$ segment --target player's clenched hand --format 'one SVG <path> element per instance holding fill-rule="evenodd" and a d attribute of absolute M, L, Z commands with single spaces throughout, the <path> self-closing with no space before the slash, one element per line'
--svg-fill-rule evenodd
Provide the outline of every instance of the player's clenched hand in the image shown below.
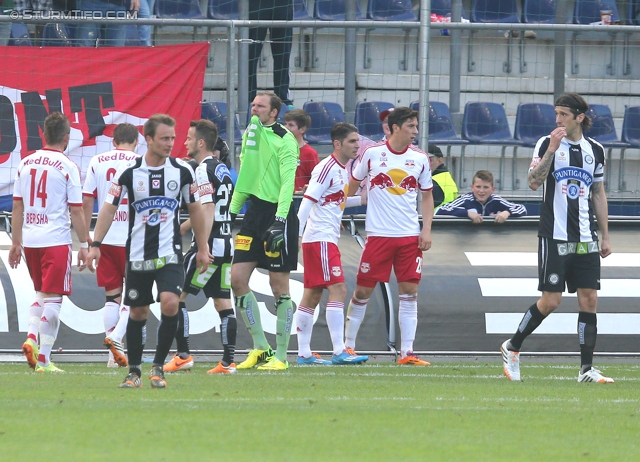
<path fill-rule="evenodd" d="M 22 254 L 22 249 L 20 245 L 15 244 L 11 246 L 9 254 L 9 261 L 10 267 L 16 269 L 19 264 L 21 260 Z"/>
<path fill-rule="evenodd" d="M 555 152 L 559 147 L 562 140 L 566 135 L 566 127 L 558 127 L 552 131 L 550 135 L 550 139 L 547 151 L 551 152 Z"/>
<path fill-rule="evenodd" d="M 86 261 L 88 254 L 88 248 L 81 248 L 78 252 L 78 264 L 77 262 L 80 271 L 84 270 L 86 266 Z"/>
<path fill-rule="evenodd" d="M 263 239 L 266 253 L 280 253 L 283 247 L 286 223 L 286 219 L 279 217 L 275 217 L 274 221 L 264 234 Z"/>
<path fill-rule="evenodd" d="M 201 274 L 205 272 L 213 261 L 214 257 L 210 253 L 208 248 L 204 249 L 198 249 L 196 256 L 196 262 L 199 273 Z"/>
<path fill-rule="evenodd" d="M 89 251 L 84 260 L 86 266 L 92 273 L 95 272 L 95 266 L 99 265 L 99 261 L 101 254 L 99 247 L 91 247 Z"/>
<path fill-rule="evenodd" d="M 427 229 L 423 229 L 420 234 L 419 236 L 419 240 L 418 244 L 421 251 L 426 251 L 430 249 L 432 244 L 431 235 L 430 230 Z"/>

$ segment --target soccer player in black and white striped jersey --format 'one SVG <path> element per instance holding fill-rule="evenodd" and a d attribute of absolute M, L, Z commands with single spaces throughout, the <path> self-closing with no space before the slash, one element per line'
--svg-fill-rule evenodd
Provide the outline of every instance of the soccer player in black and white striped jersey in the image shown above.
<path fill-rule="evenodd" d="M 87 258 L 87 266 L 93 271 L 93 262 L 99 263 L 101 241 L 110 227 L 121 197 L 126 193 L 129 201 L 129 234 L 126 245 L 127 257 L 125 304 L 131 307 L 126 336 L 129 358 L 129 373 L 120 388 L 139 388 L 141 384 L 141 370 L 143 339 L 143 331 L 149 311 L 149 305 L 154 302 L 152 287 L 156 282 L 161 306 L 161 315 L 155 356 L 149 377 L 153 388 L 166 388 L 163 370 L 164 363 L 177 329 L 179 300 L 184 280 L 182 238 L 180 234 L 179 211 L 180 201 L 184 199 L 188 208 L 198 247 L 196 262 L 200 272 L 206 271 L 211 260 L 208 245 L 209 229 L 198 196 L 194 173 L 191 167 L 183 161 L 170 157 L 175 140 L 175 119 L 163 114 L 155 114 L 144 124 L 144 135 L 148 145 L 147 153 L 138 159 L 132 160 L 119 169 L 113 179 L 111 187 L 97 221 L 90 253 Z"/>
<path fill-rule="evenodd" d="M 570 293 L 577 293 L 579 307 L 578 330 L 581 358 L 581 366 L 577 382 L 613 383 L 613 379 L 604 376 L 592 366 L 597 334 L 597 291 L 600 287 L 600 257 L 607 257 L 611 252 L 608 228 L 608 206 L 603 182 L 605 158 L 603 147 L 593 139 L 583 136 L 592 123 L 586 114 L 589 108 L 585 100 L 576 93 L 565 93 L 555 101 L 556 122 L 558 126 L 547 136 L 541 138 L 536 145 L 528 177 L 531 189 L 536 190 L 542 185 L 544 189 L 538 236 L 539 289 L 542 293 L 541 298 L 528 309 L 513 337 L 502 344 L 501 349 L 503 357 L 505 375 L 511 380 L 520 381 L 519 351 L 523 342 L 560 303 L 566 286 Z M 602 238 L 598 243 L 598 227 Z"/>

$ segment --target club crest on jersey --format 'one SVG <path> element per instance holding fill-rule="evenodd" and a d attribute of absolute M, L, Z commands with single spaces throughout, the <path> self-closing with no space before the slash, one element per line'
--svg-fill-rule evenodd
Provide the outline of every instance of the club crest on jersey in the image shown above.
<path fill-rule="evenodd" d="M 415 166 L 415 161 L 413 159 L 409 159 L 405 161 L 405 167 L 412 168 Z"/>
<path fill-rule="evenodd" d="M 591 155 L 586 155 L 585 158 L 585 162 L 590 165 L 591 164 L 595 161 Z"/>
<path fill-rule="evenodd" d="M 153 179 L 152 182 L 152 188 L 155 189 L 159 189 L 160 187 L 160 180 L 158 179 Z"/>
<path fill-rule="evenodd" d="M 368 273 L 370 269 L 370 265 L 369 263 L 363 262 L 360 266 L 360 271 L 363 273 Z"/>
<path fill-rule="evenodd" d="M 174 180 L 172 180 L 168 182 L 167 186 L 169 190 L 174 191 L 178 188 L 178 183 Z"/>

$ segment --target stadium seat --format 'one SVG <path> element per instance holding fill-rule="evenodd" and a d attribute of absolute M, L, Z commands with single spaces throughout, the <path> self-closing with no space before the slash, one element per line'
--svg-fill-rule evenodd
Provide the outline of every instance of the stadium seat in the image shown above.
<path fill-rule="evenodd" d="M 640 25 L 640 0 L 629 0 L 628 6 L 627 25 Z"/>
<path fill-rule="evenodd" d="M 488 23 L 519 23 L 520 19 L 518 13 L 517 0 L 473 0 L 471 19 L 472 22 Z"/>
<path fill-rule="evenodd" d="M 41 42 L 42 46 L 50 46 L 65 47 L 74 46 L 74 41 L 71 28 L 67 24 L 59 23 L 46 23 L 44 28 Z"/>
<path fill-rule="evenodd" d="M 367 15 L 368 19 L 380 21 L 418 21 L 418 16 L 417 11 L 413 9 L 412 0 L 396 0 L 392 1 L 384 0 L 368 0 Z"/>
<path fill-rule="evenodd" d="M 625 109 L 623 124 L 621 141 L 628 144 L 628 148 L 640 149 L 640 106 L 632 106 Z M 624 160 L 625 148 L 622 148 L 619 167 L 619 190 L 623 192 L 626 188 L 624 177 L 625 170 L 624 165 Z"/>
<path fill-rule="evenodd" d="M 336 21 L 341 21 L 345 20 L 346 0 L 315 0 L 314 17 L 321 20 Z M 356 2 L 356 19 L 366 19 L 360 7 L 359 2 Z"/>
<path fill-rule="evenodd" d="M 384 111 L 394 107 L 393 104 L 386 102 L 370 101 L 372 102 L 358 102 L 356 106 L 354 124 L 358 129 L 359 134 L 375 141 L 377 141 L 383 138 L 384 134 L 379 116 Z"/>
<path fill-rule="evenodd" d="M 305 0 L 293 0 L 294 16 L 294 20 L 309 20 L 313 19 L 312 15 L 310 14 Z"/>
<path fill-rule="evenodd" d="M 226 141 L 228 140 L 227 133 L 227 106 L 226 102 L 202 102 L 201 115 L 202 118 L 210 120 L 218 127 L 219 137 Z M 236 115 L 234 134 L 235 134 L 234 138 L 236 143 L 241 143 L 242 139 L 242 133 L 240 129 L 238 117 Z"/>
<path fill-rule="evenodd" d="M 470 144 L 481 145 L 495 145 L 502 146 L 500 161 L 500 170 L 497 178 L 500 180 L 496 187 L 503 188 L 505 152 L 507 146 L 511 146 L 515 147 L 523 144 L 518 140 L 514 139 L 511 135 L 506 115 L 504 108 L 501 104 L 488 102 L 468 102 L 465 106 L 462 128 L 462 138 L 468 140 Z M 460 173 L 464 172 L 464 154 L 465 146 L 463 146 L 460 161 Z M 461 186 L 463 182 L 461 177 L 458 185 Z"/>
<path fill-rule="evenodd" d="M 338 122 L 346 122 L 346 118 L 342 108 L 338 103 L 324 102 L 311 102 L 304 103 L 303 108 L 311 118 L 311 126 L 307 131 L 305 135 L 306 141 L 311 144 L 331 144 L 331 139 L 330 132 L 334 124 Z"/>
<path fill-rule="evenodd" d="M 205 19 L 205 18 L 200 7 L 200 3 L 196 0 L 157 0 L 155 8 L 157 17 L 160 18 L 188 19 Z"/>
<path fill-rule="evenodd" d="M 533 147 L 542 136 L 549 135 L 557 126 L 554 106 L 550 104 L 530 103 L 520 103 L 517 109 L 514 131 L 514 138 L 520 141 L 524 146 Z"/>
<path fill-rule="evenodd" d="M 574 10 L 574 24 L 589 24 L 601 21 L 600 10 L 608 10 L 612 11 L 611 21 L 620 21 L 620 16 L 618 10 L 616 0 L 576 0 Z"/>
<path fill-rule="evenodd" d="M 551 24 L 555 23 L 557 0 L 524 0 L 522 15 L 522 23 L 538 23 Z"/>
<path fill-rule="evenodd" d="M 208 19 L 227 20 L 235 20 L 239 18 L 239 0 L 209 0 L 208 5 Z"/>
<path fill-rule="evenodd" d="M 16 22 L 12 23 L 10 37 L 8 44 L 10 46 L 32 46 L 29 31 L 27 27 L 24 23 Z"/>

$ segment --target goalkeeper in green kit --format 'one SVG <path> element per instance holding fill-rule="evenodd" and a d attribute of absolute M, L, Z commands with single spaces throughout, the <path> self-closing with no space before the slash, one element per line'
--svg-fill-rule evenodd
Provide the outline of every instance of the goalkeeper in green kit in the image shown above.
<path fill-rule="evenodd" d="M 231 285 L 235 299 L 235 304 L 253 339 L 253 347 L 245 361 L 237 365 L 237 369 L 248 369 L 258 366 L 259 370 L 283 371 L 288 368 L 287 353 L 293 316 L 293 304 L 290 296 L 289 273 L 297 268 L 298 252 L 298 220 L 293 205 L 295 174 L 299 157 L 298 143 L 294 135 L 276 120 L 282 105 L 281 99 L 272 92 L 259 92 L 251 104 L 251 120 L 243 136 L 240 169 L 230 208 L 232 221 L 247 200 L 249 205 L 240 230 L 235 239 L 235 250 L 231 273 Z M 271 288 L 276 301 L 275 306 L 277 316 L 276 333 L 276 352 L 272 350 L 264 334 L 257 300 L 249 285 L 250 276 L 256 267 L 268 270 Z"/>

